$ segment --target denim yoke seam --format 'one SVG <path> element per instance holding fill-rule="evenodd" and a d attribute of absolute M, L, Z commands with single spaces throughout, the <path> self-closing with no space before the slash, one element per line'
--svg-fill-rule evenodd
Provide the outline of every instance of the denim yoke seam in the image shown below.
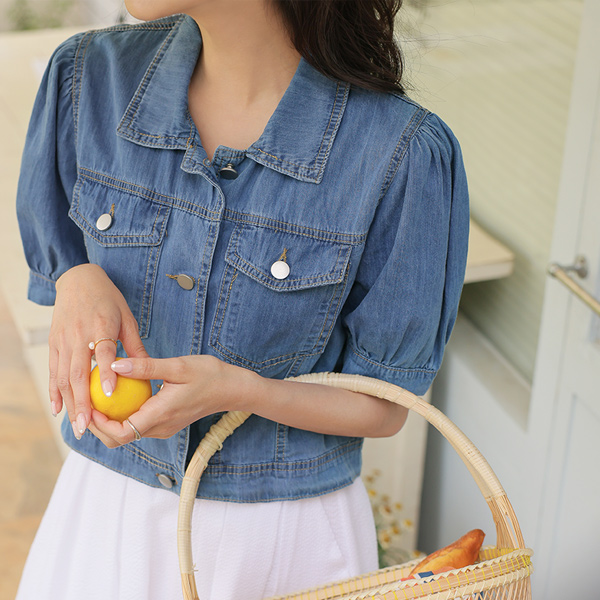
<path fill-rule="evenodd" d="M 302 236 L 325 241 L 343 243 L 353 245 L 360 245 L 366 239 L 367 233 L 357 234 L 350 234 L 338 232 L 331 232 L 312 227 L 302 226 L 280 220 L 234 211 L 230 209 L 226 209 L 224 218 L 233 222 L 243 224 L 249 224 L 263 228 Z M 272 226 L 273 222 L 282 227 Z"/>
<path fill-rule="evenodd" d="M 411 141 L 415 133 L 423 121 L 430 113 L 429 111 L 420 107 L 413 114 L 409 122 L 403 131 L 395 148 L 383 181 L 378 201 L 378 205 L 385 195 L 395 176 L 402 161 L 408 150 Z"/>
<path fill-rule="evenodd" d="M 337 120 L 333 130 L 336 130 L 339 125 L 342 113 L 340 108 L 338 108 L 339 100 L 339 93 L 340 85 L 337 81 L 335 98 L 329 118 L 329 120 L 324 133 L 318 150 L 315 157 L 315 163 L 318 163 L 323 145 L 327 136 L 331 137 L 331 123 L 337 112 Z M 298 169 L 299 165 L 296 163 L 278 157 L 260 148 L 254 147 L 257 151 L 269 157 L 274 159 L 280 163 L 284 163 L 292 166 Z M 311 180 L 317 181 L 322 174 L 325 166 L 323 163 L 318 172 L 316 177 Z M 297 174 L 297 172 L 290 169 L 285 169 L 281 167 L 282 171 L 289 174 Z M 346 99 L 348 86 L 345 86 L 344 91 L 344 100 Z M 309 168 L 303 167 L 300 171 L 307 171 Z M 331 145 L 331 139 L 329 142 L 328 149 Z M 326 152 L 325 157 L 327 156 L 328 152 Z"/>
<path fill-rule="evenodd" d="M 125 192 L 133 195 L 137 195 L 151 201 L 168 207 L 186 211 L 201 217 L 214 221 L 218 220 L 219 212 L 210 210 L 203 207 L 199 207 L 192 202 L 179 197 L 162 194 L 146 187 L 101 173 L 85 167 L 80 167 L 80 171 L 85 173 L 83 177 L 96 182 Z M 187 205 L 194 208 L 186 208 L 176 205 L 173 201 Z M 124 186 L 120 186 L 110 182 L 118 182 L 124 184 Z M 92 173 L 98 176 L 99 178 L 92 177 L 87 173 Z M 138 190 L 143 190 L 149 194 L 142 193 Z"/>

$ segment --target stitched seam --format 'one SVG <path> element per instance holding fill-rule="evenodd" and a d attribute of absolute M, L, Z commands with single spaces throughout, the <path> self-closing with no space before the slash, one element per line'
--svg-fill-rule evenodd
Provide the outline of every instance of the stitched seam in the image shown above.
<path fill-rule="evenodd" d="M 119 449 L 126 451 L 138 458 L 152 465 L 152 466 L 160 468 L 172 473 L 174 472 L 173 466 L 166 463 L 162 463 L 154 459 L 143 451 L 139 449 L 133 450 L 125 446 L 121 446 L 117 449 L 115 451 Z M 131 475 L 126 471 L 121 470 L 102 462 L 95 456 L 87 453 L 83 450 L 79 448 L 76 448 L 66 441 L 67 444 L 76 452 L 85 456 L 98 464 L 117 472 L 128 476 L 147 484 L 147 482 L 132 475 Z"/>
<path fill-rule="evenodd" d="M 312 352 L 312 349 L 304 352 L 300 352 L 274 357 L 261 362 L 253 361 L 238 355 L 222 345 L 218 339 L 214 342 L 213 346 L 221 355 L 227 357 L 228 360 L 240 366 L 245 366 L 250 365 L 257 369 L 279 365 L 298 357 L 306 358 L 314 356 L 318 356 L 321 352 Z"/>
<path fill-rule="evenodd" d="M 325 317 L 321 332 L 312 348 L 306 351 L 294 352 L 278 356 L 259 362 L 248 359 L 234 352 L 225 346 L 220 342 L 221 332 L 231 293 L 233 284 L 237 276 L 234 276 L 230 283 L 224 305 L 222 309 L 218 329 L 215 336 L 214 324 L 211 334 L 212 345 L 219 353 L 233 361 L 240 366 L 247 365 L 253 365 L 257 368 L 262 368 L 266 366 L 275 366 L 286 362 L 297 357 L 307 357 L 319 355 L 317 348 L 323 345 L 321 339 L 323 330 L 329 317 L 334 300 L 330 300 L 328 311 Z M 338 303 L 338 307 L 343 295 L 343 290 L 346 286 L 342 286 Z M 332 320 L 329 332 L 329 336 L 336 321 Z M 223 292 L 222 287 L 218 302 L 220 305 Z M 335 292 L 332 297 L 335 298 Z"/>
<path fill-rule="evenodd" d="M 385 186 L 389 186 L 388 180 L 390 183 L 393 177 L 389 177 L 390 173 L 392 170 L 392 165 L 402 143 L 404 143 L 404 150 L 405 150 L 412 136 L 407 139 L 405 139 L 404 135 L 408 129 L 409 131 L 412 124 L 416 119 L 420 111 L 415 111 L 411 117 L 409 122 L 403 131 L 394 150 L 393 154 L 385 174 L 382 184 L 379 197 L 379 202 L 384 194 L 384 189 L 388 188 Z M 398 160 L 398 165 L 400 164 L 401 160 Z"/>
<path fill-rule="evenodd" d="M 336 93 L 329 119 L 318 150 L 316 154 L 315 166 L 319 161 L 320 155 L 327 136 L 331 137 L 330 126 L 335 113 L 338 112 L 338 118 L 336 122 L 337 124 L 341 117 L 339 110 L 337 107 L 339 103 L 338 99 L 340 86 L 339 82 L 336 83 Z M 280 163 L 284 163 L 292 166 L 305 176 L 308 171 L 312 171 L 315 167 L 308 167 L 300 166 L 296 163 L 282 159 L 262 149 L 255 146 L 254 149 L 261 153 L 274 159 Z M 282 171 L 294 175 L 298 172 L 282 168 Z M 318 173 L 319 175 L 323 172 L 324 165 L 321 166 Z M 313 181 L 318 181 L 318 176 L 314 178 L 309 178 Z"/>
<path fill-rule="evenodd" d="M 152 238 L 157 227 L 157 223 L 162 211 L 159 209 L 156 214 L 150 235 L 148 234 L 130 234 L 106 235 L 102 237 L 98 236 L 95 230 L 95 228 L 79 210 L 75 210 L 77 214 L 86 225 L 91 229 L 88 233 L 95 240 L 109 246 L 134 246 L 139 245 L 144 242 L 149 242 L 148 238 Z M 133 238 L 141 240 L 140 242 L 125 242 L 121 243 L 107 241 L 116 238 Z M 157 242 L 151 241 L 153 242 L 147 245 L 158 245 L 162 237 L 163 230 L 159 234 L 159 238 Z M 77 195 L 77 206 L 81 205 L 79 198 L 80 191 L 78 188 Z M 166 214 L 164 218 L 166 221 Z"/>
<path fill-rule="evenodd" d="M 147 81 L 155 74 L 155 66 L 159 60 L 162 60 L 166 46 L 170 45 L 171 41 L 175 34 L 176 30 L 174 26 L 161 45 L 158 51 L 155 55 L 152 62 L 147 69 L 132 101 L 136 107 L 134 112 L 129 118 L 127 129 L 131 130 L 132 123 L 136 117 L 141 103 L 141 94 L 146 92 Z M 158 136 L 150 136 L 154 138 Z"/>
<path fill-rule="evenodd" d="M 308 181 L 316 183 L 318 181 L 318 177 L 310 176 L 309 173 L 311 169 L 304 167 L 299 168 L 295 164 L 296 170 L 292 171 L 283 167 L 279 164 L 274 164 L 271 162 L 269 162 L 269 166 L 273 169 L 284 174 L 286 174 L 296 178 L 297 176 L 305 177 Z M 276 159 L 279 161 L 276 157 L 258 148 L 255 149 L 261 153 Z"/>
<path fill-rule="evenodd" d="M 292 500 L 297 500 L 305 498 L 310 498 L 327 493 L 331 493 L 344 488 L 351 484 L 352 481 L 341 484 L 332 488 L 327 488 L 327 490 L 316 496 L 310 493 L 300 494 L 292 496 L 280 496 L 266 500 L 262 499 L 254 500 L 243 500 L 244 505 L 245 504 L 264 503 L 265 501 L 272 502 Z M 224 496 L 217 496 L 197 495 L 196 497 L 200 499 L 231 501 L 231 498 Z"/>
<path fill-rule="evenodd" d="M 199 284 L 196 289 L 195 302 L 195 308 L 192 335 L 192 345 L 190 350 L 190 354 L 194 354 L 194 341 L 198 319 L 199 312 L 198 309 L 198 304 L 200 293 L 200 288 L 203 287 L 203 305 L 205 305 L 205 301 L 208 285 L 203 286 Z M 209 247 L 209 239 L 214 240 L 208 235 L 205 240 L 201 263 L 202 268 L 203 268 L 208 247 Z M 202 273 L 200 271 L 197 278 L 200 282 Z M 202 341 L 200 338 L 198 344 L 201 345 Z M 204 315 L 202 318 L 202 323 L 204 323 Z"/>
<path fill-rule="evenodd" d="M 339 83 L 338 81 L 336 90 L 336 94 L 334 102 L 327 126 L 326 127 L 325 132 L 322 138 L 321 143 L 316 155 L 318 157 L 321 151 L 325 138 L 330 126 L 337 103 L 337 95 L 339 91 Z M 279 162 L 291 165 L 297 168 L 298 166 L 296 163 L 282 159 L 259 148 L 255 146 L 255 149 L 269 157 L 273 158 Z M 306 167 L 302 167 L 300 168 L 306 169 Z"/>
<path fill-rule="evenodd" d="M 148 259 L 144 281 L 144 286 L 141 305 L 141 310 L 140 321 L 143 325 L 144 321 L 145 307 L 144 296 L 146 293 L 146 289 L 148 281 L 150 266 L 152 258 L 152 250 L 148 254 Z M 148 330 L 145 325 L 145 334 L 147 335 Z"/>
<path fill-rule="evenodd" d="M 126 447 L 129 445 L 125 445 L 120 447 L 126 451 L 156 467 L 167 470 L 173 473 L 175 473 L 174 467 L 168 463 L 160 461 L 156 459 L 139 448 Z"/>
<path fill-rule="evenodd" d="M 336 319 L 331 319 L 329 330 L 324 337 L 324 332 L 327 321 L 331 312 L 331 307 L 335 301 L 335 294 L 334 294 L 330 303 L 327 315 L 322 328 L 321 332 L 319 335 L 319 340 L 323 339 L 321 346 L 328 340 L 335 324 Z M 339 294 L 334 314 L 338 314 L 340 309 L 341 301 L 343 297 L 347 284 L 350 269 L 346 269 L 345 277 L 343 284 L 339 286 Z M 315 348 L 318 346 L 315 344 Z"/>
<path fill-rule="evenodd" d="M 325 278 L 329 275 L 317 275 L 291 280 L 286 280 L 282 282 L 281 286 L 275 286 L 267 281 L 260 280 L 265 286 L 273 290 L 296 291 L 307 287 L 300 282 L 305 282 L 314 285 L 314 283 L 333 284 L 340 283 L 343 279 L 343 273 L 339 275 L 335 275 L 336 279 L 333 280 Z M 251 271 L 236 263 L 236 268 L 249 276 L 254 280 L 258 279 L 256 276 L 251 274 Z M 236 253 L 233 254 L 245 264 L 250 266 L 253 271 L 257 271 L 262 274 L 261 271 L 245 260 Z M 299 282 L 294 285 L 287 285 L 295 282 Z"/>
<path fill-rule="evenodd" d="M 407 373 L 421 373 L 434 374 L 436 371 L 432 369 L 422 368 L 409 368 L 393 367 L 381 364 L 366 357 L 362 355 L 355 349 L 351 348 L 353 353 L 364 361 L 369 363 L 373 365 L 387 370 L 400 372 Z"/>
<path fill-rule="evenodd" d="M 78 108 L 78 116 L 79 114 L 79 108 L 81 101 L 81 97 L 83 85 L 83 73 L 85 58 L 89 47 L 93 39 L 94 35 L 93 33 L 89 35 L 89 38 L 82 55 L 80 61 L 81 59 L 81 75 L 79 85 L 77 104 Z"/>
<path fill-rule="evenodd" d="M 39 273 L 33 270 L 30 270 L 30 274 L 47 282 L 55 285 L 56 284 L 56 280 L 54 280 Z"/>
<path fill-rule="evenodd" d="M 339 248 L 334 268 L 329 273 L 287 280 L 277 287 L 268 281 L 260 280 L 266 287 L 275 290 L 293 291 L 303 289 L 306 285 L 301 282 L 311 283 L 312 282 L 327 284 L 336 284 L 341 282 L 344 276 L 344 272 L 335 275 L 335 279 L 331 279 L 331 275 L 339 269 L 340 257 L 344 248 Z M 265 274 L 238 254 L 239 240 L 242 232 L 241 229 L 236 237 L 236 249 L 233 253 L 243 264 L 248 265 L 253 272 L 256 272 L 265 277 Z M 253 280 L 257 277 L 236 263 L 236 268 L 249 275 Z M 296 285 L 289 285 L 293 283 L 294 281 Z M 345 266 L 342 263 L 341 267 Z M 268 274 L 266 277 L 268 279 Z"/>
<path fill-rule="evenodd" d="M 144 319 L 146 304 L 144 296 L 148 293 L 148 297 L 147 301 L 148 307 L 148 313 L 147 320 L 144 326 L 143 336 L 147 337 L 149 333 L 150 321 L 150 309 L 153 293 L 155 276 L 153 277 L 150 283 L 150 289 L 147 290 L 148 286 L 150 267 L 153 256 L 152 250 L 148 252 L 148 260 L 144 282 L 144 287 L 142 301 L 140 320 L 140 325 L 144 324 Z M 157 250 L 157 255 L 155 260 L 155 264 L 158 260 L 158 248 Z M 161 233 L 161 240 L 162 238 L 162 231 Z M 163 230 L 164 228 L 164 222 L 163 224 Z"/>
<path fill-rule="evenodd" d="M 285 460 L 284 452 L 282 449 L 283 444 L 282 439 L 284 438 L 286 426 L 278 423 L 277 426 L 277 432 L 276 437 L 277 441 L 276 446 L 276 460 L 278 461 Z"/>
<path fill-rule="evenodd" d="M 324 171 L 326 162 L 325 160 L 328 155 L 331 148 L 333 132 L 339 127 L 339 123 L 343 115 L 341 108 L 337 108 L 339 101 L 339 93 L 340 85 L 338 81 L 336 89 L 336 94 L 334 103 L 328 126 L 328 130 L 336 110 L 337 112 L 337 118 L 336 123 L 332 130 L 329 133 L 329 143 L 323 157 L 321 159 L 321 166 L 318 177 L 321 177 Z M 321 154 L 321 149 L 322 149 L 325 137 L 323 138 L 318 154 Z M 349 87 L 346 85 L 344 89 L 344 99 L 346 96 L 346 91 Z"/>
<path fill-rule="evenodd" d="M 335 113 L 338 102 L 338 97 L 340 86 L 339 82 L 337 82 L 336 87 L 336 92 L 334 101 L 326 129 L 326 133 L 329 133 L 329 137 L 331 137 L 331 133 L 329 131 L 333 117 Z M 321 141 L 321 143 L 317 155 L 318 156 L 320 155 L 324 142 L 325 138 L 325 134 Z"/>
<path fill-rule="evenodd" d="M 168 135 L 163 135 L 151 134 L 147 133 L 137 130 L 132 129 L 128 124 L 127 129 L 134 132 L 135 135 L 131 135 L 130 138 L 143 137 L 151 138 L 157 140 L 162 139 L 175 140 L 188 141 L 189 139 L 189 135 L 187 138 L 182 136 Z M 162 147 L 169 149 L 180 149 L 180 146 L 175 144 L 171 145 L 164 144 Z"/>
<path fill-rule="evenodd" d="M 394 151 L 383 181 L 378 202 L 378 205 L 387 191 L 403 160 L 408 150 L 410 143 L 414 136 L 418 128 L 424 120 L 430 113 L 423 108 L 413 114 L 409 123 L 404 130 L 398 143 Z M 402 142 L 404 142 L 404 146 L 396 162 L 395 167 L 391 167 L 394 163 L 394 159 Z M 409 135 L 404 140 L 404 134 L 408 131 L 410 131 Z M 416 120 L 416 122 L 411 131 L 411 127 Z"/>
<path fill-rule="evenodd" d="M 200 207 L 187 200 L 177 197 L 165 195 L 146 187 L 119 179 L 111 177 L 84 167 L 79 167 L 82 172 L 82 177 L 91 181 L 130 193 L 169 207 L 179 208 L 171 202 L 166 201 L 162 199 L 180 202 L 189 205 L 198 210 L 188 209 L 183 209 L 201 216 L 207 216 L 213 220 L 219 216 L 218 211 L 212 211 L 203 207 Z M 90 176 L 86 173 L 92 173 L 101 178 L 99 179 Z M 124 187 L 110 182 L 119 182 L 129 187 Z M 150 195 L 145 194 L 139 190 L 146 190 Z M 215 218 L 211 217 L 213 214 Z"/>
<path fill-rule="evenodd" d="M 164 19 L 160 19 L 152 22 L 147 22 L 136 24 L 119 24 L 98 29 L 92 30 L 93 33 L 98 34 L 114 32 L 128 32 L 132 30 L 145 30 L 149 31 L 170 29 L 184 21 L 184 17 L 180 16 L 180 17 L 173 19 L 168 18 Z"/>
<path fill-rule="evenodd" d="M 313 459 L 283 463 L 274 462 L 266 463 L 253 463 L 245 465 L 222 465 L 218 467 L 209 465 L 206 472 L 215 475 L 252 475 L 262 473 L 266 471 L 285 472 L 294 473 L 300 471 L 310 471 L 322 466 L 326 466 L 340 457 L 353 451 L 357 445 L 362 445 L 362 439 L 358 439 L 347 443 Z"/>
<path fill-rule="evenodd" d="M 211 333 L 211 337 L 215 338 L 215 343 L 221 346 L 218 340 L 220 340 L 221 330 L 226 312 L 230 297 L 232 287 L 234 282 L 237 277 L 234 268 L 234 273 L 231 278 L 228 288 L 223 307 L 221 313 L 221 317 L 216 335 L 214 335 L 214 325 Z M 218 302 L 218 307 L 221 303 L 221 301 L 223 294 L 223 287 L 225 284 L 228 274 L 231 269 L 228 265 L 225 272 L 224 271 L 223 282 L 219 295 Z"/>
<path fill-rule="evenodd" d="M 87 50 L 93 38 L 93 32 L 86 33 L 78 46 L 74 61 L 73 85 L 71 94 L 73 107 L 74 107 L 74 134 L 76 147 L 78 147 L 79 115 L 79 111 L 83 82 L 83 64 Z M 87 43 L 80 59 L 79 58 L 84 42 L 87 37 Z M 78 87 L 77 98 L 75 100 L 75 91 Z M 78 68 L 81 72 L 81 76 L 78 78 Z"/>
<path fill-rule="evenodd" d="M 227 208 L 224 213 L 224 219 L 237 223 L 250 224 L 267 229 L 300 235 L 314 239 L 321 239 L 325 241 L 334 241 L 354 245 L 358 245 L 366 239 L 366 234 L 351 234 L 336 232 L 330 232 L 316 228 L 301 226 L 271 218 L 237 212 Z M 288 227 L 279 227 L 271 225 L 272 223 Z M 322 236 L 311 233 L 323 234 Z"/>

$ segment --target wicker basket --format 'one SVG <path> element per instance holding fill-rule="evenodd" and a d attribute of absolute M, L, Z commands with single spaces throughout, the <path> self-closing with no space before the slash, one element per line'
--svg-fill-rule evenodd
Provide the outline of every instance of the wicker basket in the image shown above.
<path fill-rule="evenodd" d="M 532 551 L 525 546 L 517 518 L 505 493 L 493 471 L 472 442 L 441 412 L 417 396 L 399 387 L 382 381 L 361 376 L 329 373 L 320 373 L 296 377 L 294 381 L 327 385 L 376 396 L 401 405 L 420 414 L 448 440 L 468 468 L 489 506 L 496 526 L 496 547 L 482 549 L 478 562 L 474 565 L 436 575 L 430 578 L 401 581 L 418 561 L 384 569 L 347 580 L 288 596 L 285 600 L 350 600 L 366 598 L 377 600 L 394 600 L 420 598 L 431 600 L 467 599 L 472 600 L 527 600 L 531 598 L 530 580 Z M 191 526 L 192 512 L 200 478 L 210 459 L 229 435 L 249 417 L 250 413 L 228 412 L 209 431 L 199 445 L 187 469 L 181 488 L 178 527 L 178 548 L 184 600 L 198 600 L 191 549 Z"/>

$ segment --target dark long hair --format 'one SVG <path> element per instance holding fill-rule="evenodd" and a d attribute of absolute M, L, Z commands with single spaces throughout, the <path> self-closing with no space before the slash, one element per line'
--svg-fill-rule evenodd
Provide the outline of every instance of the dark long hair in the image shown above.
<path fill-rule="evenodd" d="M 324 74 L 335 79 L 345 81 L 367 89 L 405 93 L 401 82 L 403 67 L 402 54 L 394 38 L 394 20 L 403 0 L 274 0 L 296 49 L 311 65 Z"/>

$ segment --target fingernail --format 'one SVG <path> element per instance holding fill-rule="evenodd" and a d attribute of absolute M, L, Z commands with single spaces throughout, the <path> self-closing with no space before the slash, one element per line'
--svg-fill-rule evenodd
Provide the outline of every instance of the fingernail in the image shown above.
<path fill-rule="evenodd" d="M 107 380 L 102 383 L 102 388 L 104 393 L 106 397 L 110 397 L 113 393 L 113 389 L 112 385 L 110 381 Z"/>
<path fill-rule="evenodd" d="M 53 417 L 57 417 L 58 413 L 56 403 L 55 401 L 51 401 L 51 409 Z"/>
<path fill-rule="evenodd" d="M 72 426 L 75 438 L 78 440 L 82 439 L 81 438 L 81 435 L 78 430 L 77 425 L 75 421 L 73 421 L 72 424 Z"/>
<path fill-rule="evenodd" d="M 77 424 L 78 430 L 81 435 L 83 435 L 87 427 L 87 425 L 85 417 L 83 414 L 79 414 L 77 418 Z"/>
<path fill-rule="evenodd" d="M 111 368 L 114 372 L 122 374 L 127 374 L 132 372 L 133 366 L 130 360 L 123 359 L 123 360 L 118 361 L 111 363 Z"/>

